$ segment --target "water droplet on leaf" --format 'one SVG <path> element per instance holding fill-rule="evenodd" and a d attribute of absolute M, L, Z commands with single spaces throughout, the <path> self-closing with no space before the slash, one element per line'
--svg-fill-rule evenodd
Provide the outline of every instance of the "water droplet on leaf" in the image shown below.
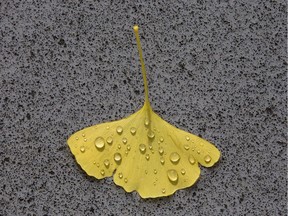
<path fill-rule="evenodd" d="M 160 146 L 158 150 L 160 155 L 162 155 L 164 152 L 164 150 L 162 146 Z"/>
<path fill-rule="evenodd" d="M 167 171 L 167 175 L 168 177 L 171 182 L 176 182 L 178 179 L 178 174 L 176 170 L 172 169 Z"/>
<path fill-rule="evenodd" d="M 121 173 L 119 173 L 118 176 L 121 180 L 123 178 L 123 174 Z"/>
<path fill-rule="evenodd" d="M 95 144 L 96 148 L 98 149 L 102 149 L 104 147 L 105 143 L 103 138 L 102 137 L 98 137 L 97 139 L 96 137 Z"/>
<path fill-rule="evenodd" d="M 152 139 L 156 136 L 155 135 L 153 131 L 149 131 L 147 135 L 148 137 L 148 138 Z"/>
<path fill-rule="evenodd" d="M 123 130 L 124 129 L 120 126 L 119 125 L 116 129 L 116 131 L 119 135 L 122 134 Z"/>
<path fill-rule="evenodd" d="M 187 136 L 185 137 L 188 142 L 190 139 L 190 138 L 191 137 Z"/>
<path fill-rule="evenodd" d="M 107 167 L 109 167 L 110 163 L 108 159 L 105 159 L 104 161 L 104 165 Z"/>
<path fill-rule="evenodd" d="M 139 148 L 142 154 L 143 153 L 146 151 L 146 146 L 144 144 L 140 144 L 139 147 Z"/>
<path fill-rule="evenodd" d="M 178 163 L 180 159 L 180 157 L 178 153 L 177 152 L 173 152 L 172 154 L 171 152 L 170 159 L 172 163 Z"/>
<path fill-rule="evenodd" d="M 83 154 L 85 152 L 85 148 L 86 147 L 82 146 L 81 145 L 80 150 Z"/>
<path fill-rule="evenodd" d="M 108 137 L 106 140 L 106 141 L 110 146 L 113 142 L 113 141 L 112 137 Z"/>
<path fill-rule="evenodd" d="M 136 133 L 136 128 L 135 127 L 131 127 L 130 131 L 132 135 L 135 135 Z"/>
<path fill-rule="evenodd" d="M 191 154 L 188 159 L 189 159 L 190 164 L 194 165 L 196 161 L 195 160 L 193 156 Z"/>
<path fill-rule="evenodd" d="M 128 138 L 123 138 L 122 140 L 123 144 L 126 144 L 128 140 L 126 139 Z"/>
<path fill-rule="evenodd" d="M 120 153 L 115 153 L 114 155 L 114 159 L 116 163 L 119 163 L 121 161 L 122 157 Z"/>
<path fill-rule="evenodd" d="M 160 159 L 161 164 L 163 165 L 165 162 L 165 160 L 162 156 Z"/>
<path fill-rule="evenodd" d="M 208 155 L 207 154 L 204 158 L 205 162 L 208 163 L 211 161 L 211 157 Z"/>
<path fill-rule="evenodd" d="M 181 169 L 181 174 L 184 175 L 185 175 L 186 172 L 185 169 Z"/>
<path fill-rule="evenodd" d="M 102 174 L 100 175 L 102 175 L 106 174 L 105 173 L 104 169 L 103 171 L 102 169 L 100 173 Z"/>
<path fill-rule="evenodd" d="M 149 160 L 150 158 L 149 154 L 146 154 L 145 158 L 147 159 L 145 160 Z"/>
<path fill-rule="evenodd" d="M 184 147 L 185 150 L 189 150 L 190 149 L 189 145 L 185 144 Z"/>

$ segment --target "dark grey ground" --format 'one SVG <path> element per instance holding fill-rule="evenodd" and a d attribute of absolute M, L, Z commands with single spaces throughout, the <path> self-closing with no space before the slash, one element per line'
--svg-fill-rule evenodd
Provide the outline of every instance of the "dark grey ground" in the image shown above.
<path fill-rule="evenodd" d="M 0 3 L 1 10 L 0 21 L 1 118 L 0 175 L 0 215 L 262 215 L 286 215 L 287 190 L 286 83 L 286 4 L 285 0 L 263 1 L 194 0 L 185 2 L 165 1 L 154 3 L 107 2 L 89 1 L 60 1 L 47 3 L 43 1 L 4 1 Z M 127 193 L 113 183 L 112 179 L 98 180 L 87 176 L 76 163 L 66 144 L 66 139 L 74 132 L 87 126 L 124 117 L 138 110 L 143 102 L 143 88 L 137 50 L 132 27 L 135 23 L 139 24 L 149 81 L 150 93 L 153 107 L 162 117 L 178 127 L 202 136 L 215 144 L 222 151 L 222 158 L 216 167 L 202 170 L 200 181 L 193 187 L 180 191 L 168 198 L 142 200 L 136 193 Z"/>

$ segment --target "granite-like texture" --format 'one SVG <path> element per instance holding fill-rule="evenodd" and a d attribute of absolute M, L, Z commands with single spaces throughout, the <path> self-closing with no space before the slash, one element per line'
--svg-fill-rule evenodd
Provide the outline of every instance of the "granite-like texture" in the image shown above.
<path fill-rule="evenodd" d="M 259 0 L 224 0 L 158 1 L 151 3 L 128 1 L 27 1 L 5 0 L 0 2 L 0 62 L 1 100 L 0 123 L 1 127 L 0 170 L 0 215 L 252 215 L 286 215 L 287 190 L 286 83 L 286 0 L 263 1 Z M 132 27 L 135 23 L 139 24 L 148 75 L 152 105 L 159 115 L 178 127 L 202 136 L 216 145 L 222 152 L 222 158 L 219 164 L 211 169 L 202 168 L 200 180 L 193 187 L 179 191 L 169 198 L 143 200 L 135 193 L 127 193 L 113 183 L 112 179 L 98 180 L 87 176 L 76 163 L 66 143 L 67 137 L 74 132 L 87 126 L 124 117 L 138 110 L 143 102 L 143 88 L 137 50 Z"/>

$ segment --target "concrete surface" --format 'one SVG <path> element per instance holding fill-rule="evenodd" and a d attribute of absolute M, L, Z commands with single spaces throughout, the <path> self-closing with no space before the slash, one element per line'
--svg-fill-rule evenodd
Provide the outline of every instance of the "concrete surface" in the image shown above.
<path fill-rule="evenodd" d="M 287 190 L 286 83 L 286 0 L 264 1 L 260 0 L 168 1 L 145 3 L 133 1 L 11 1 L 5 0 L 0 3 L 0 29 L 1 33 L 0 48 L 1 93 L 0 204 L 0 215 L 262 215 L 286 215 Z M 143 102 L 143 90 L 137 50 L 132 27 L 136 23 L 140 25 L 140 31 L 149 80 L 150 94 L 155 111 L 172 124 L 210 140 L 222 151 L 222 158 L 216 167 L 202 170 L 200 181 L 193 187 L 180 191 L 168 198 L 142 200 L 136 193 L 127 193 L 113 183 L 112 179 L 98 180 L 87 176 L 76 163 L 66 143 L 66 139 L 74 132 L 87 126 L 124 117 L 139 109 Z"/>

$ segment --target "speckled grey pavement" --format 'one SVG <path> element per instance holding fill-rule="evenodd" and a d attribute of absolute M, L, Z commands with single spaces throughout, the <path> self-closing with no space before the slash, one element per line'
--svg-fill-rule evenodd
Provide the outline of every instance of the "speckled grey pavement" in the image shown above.
<path fill-rule="evenodd" d="M 286 75 L 286 4 L 285 0 L 263 1 L 192 0 L 184 2 L 130 3 L 135 1 L 110 2 L 86 1 L 11 1 L 5 0 L 0 3 L 1 12 L 0 19 L 1 38 L 0 43 L 1 96 L 0 197 L 0 215 L 252 215 L 286 215 L 287 189 L 286 178 L 287 174 Z M 142 200 L 136 193 L 128 193 L 114 184 L 111 178 L 100 180 L 87 176 L 76 163 L 66 143 L 68 136 L 78 130 L 91 125 L 128 116 L 140 108 L 144 99 L 141 73 L 135 39 L 132 27 L 136 23 L 140 25 L 140 32 L 147 68 L 152 105 L 156 112 L 166 120 L 180 128 L 201 136 L 214 143 L 222 152 L 222 160 L 213 169 L 202 168 L 201 178 L 193 187 L 178 191 L 172 197 Z"/>

